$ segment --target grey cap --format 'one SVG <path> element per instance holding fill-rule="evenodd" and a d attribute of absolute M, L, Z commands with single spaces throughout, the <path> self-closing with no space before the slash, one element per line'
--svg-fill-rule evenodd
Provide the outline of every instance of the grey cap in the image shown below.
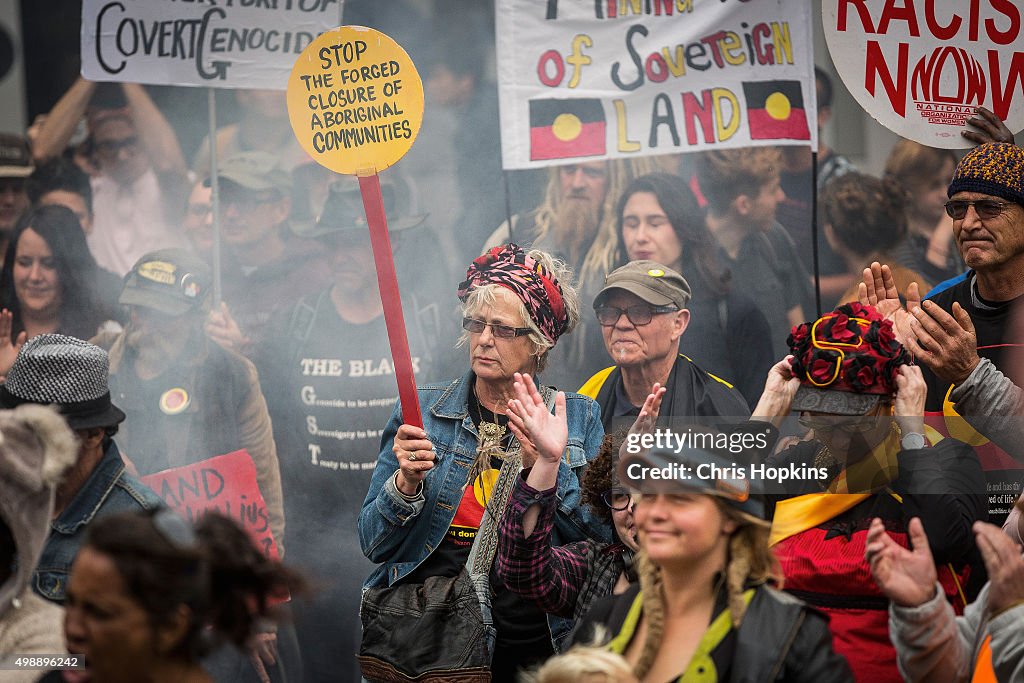
<path fill-rule="evenodd" d="M 604 286 L 595 298 L 595 308 L 601 302 L 606 294 L 615 289 L 619 289 L 632 293 L 651 305 L 658 306 L 674 305 L 681 309 L 686 307 L 692 294 L 689 284 L 681 274 L 663 265 L 651 260 L 637 260 L 628 263 L 616 269 L 606 276 Z"/>
<path fill-rule="evenodd" d="M 273 190 L 278 190 L 285 194 L 290 194 L 292 186 L 291 173 L 281 165 L 277 157 L 265 152 L 244 152 L 232 156 L 225 159 L 218 169 L 218 178 L 232 182 L 247 189 L 256 191 Z M 208 178 L 203 184 L 210 187 L 210 182 Z"/>
<path fill-rule="evenodd" d="M 97 346 L 76 338 L 59 334 L 43 334 L 30 339 L 21 349 L 0 390 L 0 406 L 10 409 L 25 403 L 54 404 L 73 430 L 117 425 L 125 419 L 124 413 L 111 403 L 108 383 L 109 361 L 106 352 Z"/>

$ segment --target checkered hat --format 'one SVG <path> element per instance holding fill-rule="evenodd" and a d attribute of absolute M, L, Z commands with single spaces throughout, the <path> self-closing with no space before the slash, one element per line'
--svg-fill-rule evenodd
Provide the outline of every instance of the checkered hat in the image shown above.
<path fill-rule="evenodd" d="M 1024 148 L 1010 143 L 987 143 L 971 150 L 960 160 L 947 191 L 949 198 L 962 191 L 976 192 L 1002 198 L 1024 206 Z"/>
<path fill-rule="evenodd" d="M 117 425 L 125 419 L 125 414 L 111 402 L 108 384 L 109 363 L 107 353 L 97 346 L 73 337 L 59 334 L 42 334 L 28 341 L 21 349 L 0 390 L 0 407 L 11 408 L 24 403 L 54 404 L 72 429 L 84 429 Z"/>

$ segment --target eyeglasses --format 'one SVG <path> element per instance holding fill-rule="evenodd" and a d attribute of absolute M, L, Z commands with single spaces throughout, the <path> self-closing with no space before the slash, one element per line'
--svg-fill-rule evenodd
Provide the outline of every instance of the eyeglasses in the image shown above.
<path fill-rule="evenodd" d="M 506 325 L 486 322 L 468 317 L 464 317 L 462 325 L 464 330 L 474 334 L 482 333 L 485 327 L 490 327 L 494 336 L 498 338 L 513 338 L 528 335 L 532 330 L 527 327 L 514 327 Z"/>
<path fill-rule="evenodd" d="M 134 152 L 140 142 L 137 136 L 132 136 L 121 139 L 112 139 L 99 141 L 95 143 L 95 148 L 98 153 L 104 156 L 113 157 L 122 149 Z"/>
<path fill-rule="evenodd" d="M 622 511 L 628 509 L 631 503 L 632 499 L 629 491 L 623 488 L 614 488 L 604 491 L 601 495 L 602 500 L 606 506 L 615 511 Z"/>
<path fill-rule="evenodd" d="M 595 307 L 595 313 L 600 324 L 607 327 L 614 326 L 624 313 L 633 326 L 641 326 L 649 324 L 655 314 L 663 314 L 679 311 L 676 306 L 653 306 L 640 304 L 623 309 L 618 307 L 606 306 Z"/>
<path fill-rule="evenodd" d="M 984 199 L 982 200 L 952 200 L 945 203 L 944 206 L 947 214 L 955 220 L 962 220 L 966 215 L 969 206 L 974 206 L 977 214 L 981 219 L 992 219 L 998 217 L 1009 205 L 1010 203 L 993 200 Z"/>
<path fill-rule="evenodd" d="M 850 434 L 866 433 L 878 425 L 883 416 L 878 416 L 867 419 L 844 420 L 840 418 L 817 418 L 800 416 L 798 420 L 799 424 L 818 433 L 830 433 L 834 431 L 841 431 Z"/>

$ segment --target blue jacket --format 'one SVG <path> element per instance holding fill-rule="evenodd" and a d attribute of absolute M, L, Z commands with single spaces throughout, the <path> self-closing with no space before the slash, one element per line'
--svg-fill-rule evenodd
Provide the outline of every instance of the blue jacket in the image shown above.
<path fill-rule="evenodd" d="M 89 478 L 68 505 L 51 524 L 51 530 L 39 562 L 34 573 L 34 590 L 43 598 L 61 604 L 64 600 L 71 566 L 79 549 L 83 544 L 87 527 L 94 517 L 135 510 L 152 509 L 163 505 L 158 495 L 125 471 L 125 467 L 116 444 L 111 441 Z"/>
<path fill-rule="evenodd" d="M 393 482 L 399 464 L 392 450 L 394 438 L 402 421 L 401 404 L 397 405 L 381 436 L 381 450 L 358 521 L 358 529 L 363 552 L 372 561 L 381 565 L 365 580 L 364 588 L 391 586 L 418 567 L 442 541 L 453 520 L 476 455 L 479 435 L 468 413 L 468 403 L 473 373 L 467 374 L 447 385 L 428 385 L 417 389 L 427 434 L 435 448 L 437 460 L 423 481 L 423 500 L 411 504 L 400 496 Z M 566 393 L 566 404 L 569 432 L 567 461 L 560 464 L 557 480 L 557 514 L 552 543 L 559 544 L 589 538 L 610 543 L 611 529 L 581 503 L 580 477 L 587 464 L 596 457 L 604 434 L 598 406 L 593 400 L 575 393 Z"/>

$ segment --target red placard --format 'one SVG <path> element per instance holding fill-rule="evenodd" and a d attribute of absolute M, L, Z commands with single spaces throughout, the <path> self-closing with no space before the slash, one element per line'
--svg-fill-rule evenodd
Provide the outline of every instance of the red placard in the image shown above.
<path fill-rule="evenodd" d="M 158 494 L 169 507 L 178 511 L 190 522 L 194 522 L 206 512 L 216 511 L 238 523 L 248 532 L 257 546 L 270 559 L 279 560 L 279 553 L 270 528 L 270 515 L 258 486 L 255 467 L 247 450 L 242 449 L 185 466 L 165 470 L 139 478 Z"/>

